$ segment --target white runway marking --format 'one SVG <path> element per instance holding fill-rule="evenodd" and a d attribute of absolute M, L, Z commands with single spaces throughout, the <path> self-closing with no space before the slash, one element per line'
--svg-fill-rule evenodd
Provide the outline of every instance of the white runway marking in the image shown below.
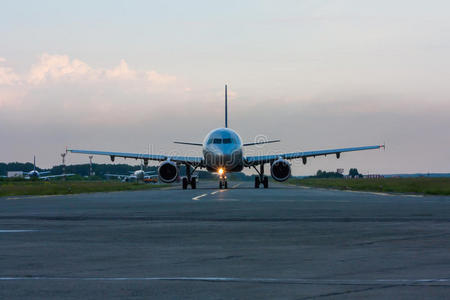
<path fill-rule="evenodd" d="M 215 191 L 210 193 L 212 194 L 210 195 L 213 195 L 220 192 L 221 191 Z"/>
<path fill-rule="evenodd" d="M 35 232 L 39 230 L 0 230 L 0 233 L 16 233 L 31 232 Z"/>
<path fill-rule="evenodd" d="M 38 281 L 67 281 L 71 280 L 84 281 L 194 281 L 217 282 L 234 282 L 257 283 L 269 283 L 301 284 L 324 285 L 384 285 L 388 284 L 404 286 L 450 286 L 450 279 L 446 278 L 410 279 L 328 279 L 314 279 L 292 278 L 251 278 L 229 277 L 42 277 L 36 276 L 38 277 L 0 277 L 0 281 L 29 281 L 33 280 Z"/>
<path fill-rule="evenodd" d="M 197 196 L 191 199 L 194 200 L 198 200 L 203 197 L 207 195 L 208 194 L 204 194 Z"/>
<path fill-rule="evenodd" d="M 241 185 L 241 183 L 239 183 L 233 186 L 231 187 L 234 188 L 235 188 Z"/>

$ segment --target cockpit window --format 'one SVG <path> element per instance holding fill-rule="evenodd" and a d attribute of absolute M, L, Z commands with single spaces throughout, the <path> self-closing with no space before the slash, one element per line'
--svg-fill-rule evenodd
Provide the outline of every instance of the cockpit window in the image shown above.
<path fill-rule="evenodd" d="M 214 144 L 221 144 L 222 143 L 222 139 L 215 138 L 213 141 Z"/>
<path fill-rule="evenodd" d="M 224 138 L 223 141 L 224 144 L 229 144 L 233 143 L 233 140 L 230 138 Z"/>
<path fill-rule="evenodd" d="M 214 139 L 210 138 L 207 143 L 208 144 L 212 144 L 213 140 Z"/>

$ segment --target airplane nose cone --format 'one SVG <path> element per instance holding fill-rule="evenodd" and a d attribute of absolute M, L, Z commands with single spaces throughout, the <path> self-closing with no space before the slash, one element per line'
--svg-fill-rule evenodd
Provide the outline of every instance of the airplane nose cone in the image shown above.
<path fill-rule="evenodd" d="M 221 153 L 217 156 L 218 160 L 218 165 L 220 166 L 224 166 L 227 170 L 233 169 L 234 166 L 238 163 L 239 157 L 239 151 L 231 151 L 229 152 Z"/>

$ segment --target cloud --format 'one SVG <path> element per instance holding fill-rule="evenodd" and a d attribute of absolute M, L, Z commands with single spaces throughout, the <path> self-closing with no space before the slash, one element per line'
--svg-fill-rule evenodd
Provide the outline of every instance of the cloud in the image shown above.
<path fill-rule="evenodd" d="M 116 78 L 129 80 L 136 79 L 137 77 L 137 72 L 131 69 L 130 69 L 128 65 L 124 59 L 122 59 L 119 65 L 112 69 L 104 71 L 107 78 Z M 101 74 L 102 70 L 99 70 L 100 74 Z"/>
<path fill-rule="evenodd" d="M 58 122 L 82 122 L 86 124 L 115 124 L 119 121 L 130 122 L 129 117 L 133 116 L 132 123 L 151 117 L 158 118 L 158 111 L 152 107 L 176 107 L 175 102 L 185 101 L 186 87 L 178 81 L 176 76 L 161 73 L 155 70 L 140 70 L 134 69 L 122 58 L 117 66 L 106 68 L 97 67 L 81 60 L 65 55 L 43 53 L 27 72 L 18 75 L 10 68 L 4 67 L 0 64 L 0 118 L 17 118 L 19 113 L 23 118 L 28 118 L 34 115 L 39 115 L 37 122 L 47 123 Z M 1 62 L 7 61 L 1 57 Z"/>
<path fill-rule="evenodd" d="M 20 76 L 15 73 L 11 68 L 7 67 L 0 66 L 0 85 L 12 85 L 16 84 L 20 82 Z M 0 63 L 2 63 L 6 61 L 6 59 L 2 57 L 0 57 Z"/>
<path fill-rule="evenodd" d="M 30 84 L 37 85 L 52 81 L 89 81 L 93 82 L 113 80 L 136 81 L 148 81 L 155 85 L 165 85 L 176 81 L 176 76 L 161 74 L 154 70 L 141 71 L 133 70 L 123 58 L 118 65 L 109 69 L 99 68 L 93 67 L 78 59 L 73 59 L 66 55 L 52 55 L 44 52 L 40 57 L 38 62 L 32 66 L 28 76 L 28 81 Z"/>
<path fill-rule="evenodd" d="M 46 53 L 40 56 L 39 62 L 32 66 L 28 78 L 28 82 L 32 84 L 40 84 L 50 80 L 71 79 L 82 78 L 87 76 L 91 77 L 95 71 L 87 64 L 77 59 L 71 59 L 66 55 L 51 55 Z"/>
<path fill-rule="evenodd" d="M 176 78 L 175 76 L 160 74 L 155 71 L 148 71 L 146 72 L 147 80 L 149 81 L 156 84 L 163 85 L 173 82 L 177 79 Z"/>

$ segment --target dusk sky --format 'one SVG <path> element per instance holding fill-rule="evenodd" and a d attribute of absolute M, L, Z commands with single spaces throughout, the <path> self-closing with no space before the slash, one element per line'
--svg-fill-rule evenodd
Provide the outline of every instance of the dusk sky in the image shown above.
<path fill-rule="evenodd" d="M 367 151 L 343 154 L 338 161 L 335 156 L 311 159 L 305 167 L 298 161 L 294 163 L 293 175 L 314 174 L 318 169 L 327 170 L 355 167 L 365 173 L 450 172 L 450 5 L 448 1 L 368 1 L 364 0 L 304 1 L 2 1 L 0 12 L 0 162 L 31 161 L 36 154 L 39 167 L 48 167 L 61 163 L 60 155 L 66 148 L 134 152 L 161 154 L 201 155 L 201 148 L 172 144 L 174 140 L 200 142 L 211 129 L 224 126 L 224 85 L 229 84 L 229 126 L 240 134 L 246 143 L 260 136 L 283 141 L 263 148 L 247 148 L 249 154 L 303 151 L 382 144 L 386 141 L 386 151 Z M 67 164 L 89 162 L 86 155 L 68 154 Z M 109 162 L 107 158 L 95 157 L 94 162 Z M 116 159 L 117 163 L 126 162 L 136 164 L 134 160 Z"/>

